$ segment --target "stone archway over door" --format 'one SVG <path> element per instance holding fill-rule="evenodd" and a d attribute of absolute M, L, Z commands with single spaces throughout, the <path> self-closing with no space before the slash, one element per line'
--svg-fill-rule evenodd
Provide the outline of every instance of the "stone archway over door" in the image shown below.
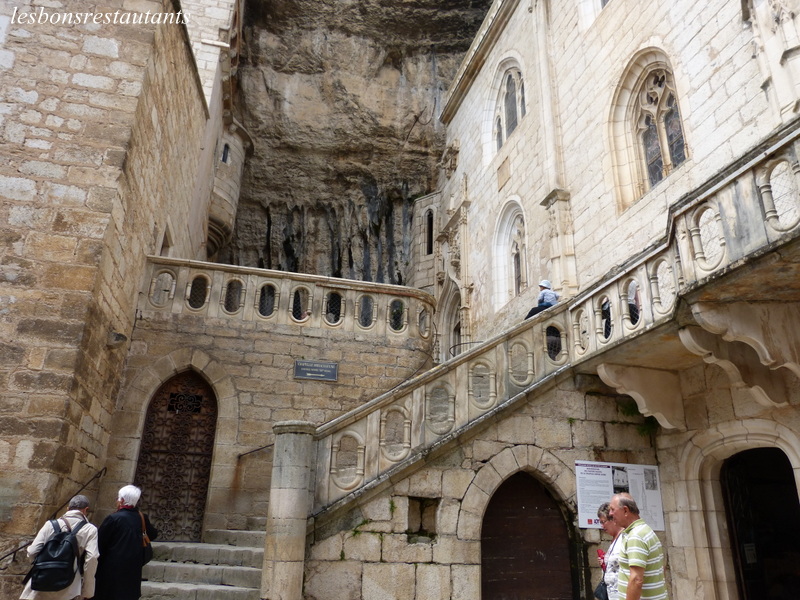
<path fill-rule="evenodd" d="M 557 503 L 544 486 L 527 473 L 519 472 L 509 478 L 496 490 L 489 503 L 483 518 L 481 537 L 481 600 L 573 600 L 574 596 L 567 526 Z"/>
<path fill-rule="evenodd" d="M 797 543 L 800 538 L 800 507 L 793 469 L 787 456 L 778 448 L 758 448 L 740 452 L 725 461 L 722 468 L 721 480 L 725 501 L 740 600 L 795 600 L 800 594 L 800 550 Z"/>
<path fill-rule="evenodd" d="M 200 541 L 211 468 L 217 415 L 217 401 L 211 386 L 195 371 L 188 371 L 177 375 L 165 382 L 154 395 L 148 407 L 134 482 L 143 488 L 141 504 L 159 531 L 159 540 L 188 541 Z"/>

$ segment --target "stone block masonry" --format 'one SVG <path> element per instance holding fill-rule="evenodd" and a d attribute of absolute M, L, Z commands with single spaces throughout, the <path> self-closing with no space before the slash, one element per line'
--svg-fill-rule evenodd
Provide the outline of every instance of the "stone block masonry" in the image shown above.
<path fill-rule="evenodd" d="M 0 169 L 0 338 L 0 394 L 5 400 L 0 422 L 6 467 L 0 475 L 0 542 L 3 548 L 35 534 L 42 519 L 102 467 L 126 348 L 107 344 L 112 332 L 130 339 L 139 280 L 147 253 L 155 252 L 168 222 L 181 223 L 185 215 L 204 212 L 206 199 L 192 197 L 203 136 L 209 113 L 194 68 L 186 31 L 181 25 L 12 23 L 13 6 L 0 6 L 0 136 L 4 149 Z M 183 253 L 197 256 L 204 235 L 178 226 L 171 234 L 173 245 Z M 135 12 L 177 12 L 171 2 L 136 2 Z M 86 2 L 67 0 L 56 9 L 61 14 L 87 12 Z M 0 596 L 19 582 L 0 580 Z"/>

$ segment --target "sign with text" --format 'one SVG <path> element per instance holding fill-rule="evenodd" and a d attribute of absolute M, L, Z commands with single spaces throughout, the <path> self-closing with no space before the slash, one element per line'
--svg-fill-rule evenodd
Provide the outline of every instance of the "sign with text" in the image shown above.
<path fill-rule="evenodd" d="M 338 381 L 338 363 L 324 361 L 302 360 L 295 360 L 294 374 L 294 378 L 299 379 L 308 379 L 324 381 Z"/>
<path fill-rule="evenodd" d="M 614 494 L 627 492 L 634 498 L 640 510 L 640 517 L 651 526 L 653 530 L 661 531 L 665 529 L 658 466 L 620 463 L 606 463 L 586 461 L 575 461 L 579 528 L 601 528 L 597 514 L 597 510 L 602 503 L 609 502 Z"/>

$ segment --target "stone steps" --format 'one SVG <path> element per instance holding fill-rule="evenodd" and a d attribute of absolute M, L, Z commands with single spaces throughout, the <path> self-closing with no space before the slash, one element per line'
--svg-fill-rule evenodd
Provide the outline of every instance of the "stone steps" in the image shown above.
<path fill-rule="evenodd" d="M 179 599 L 184 600 L 260 600 L 261 567 L 263 563 L 264 531 L 228 530 L 211 530 L 206 532 L 204 543 L 177 542 L 153 542 L 154 558 L 143 570 L 142 597 L 151 600 Z"/>

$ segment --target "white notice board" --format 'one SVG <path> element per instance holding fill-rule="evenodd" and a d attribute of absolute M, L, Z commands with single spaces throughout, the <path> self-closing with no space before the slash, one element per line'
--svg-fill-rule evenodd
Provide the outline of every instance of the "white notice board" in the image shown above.
<path fill-rule="evenodd" d="M 640 510 L 640 516 L 656 531 L 664 531 L 663 507 L 658 466 L 620 463 L 608 463 L 585 461 L 575 461 L 579 528 L 601 528 L 596 511 L 602 503 L 608 502 L 615 493 L 628 492 L 635 500 Z"/>

